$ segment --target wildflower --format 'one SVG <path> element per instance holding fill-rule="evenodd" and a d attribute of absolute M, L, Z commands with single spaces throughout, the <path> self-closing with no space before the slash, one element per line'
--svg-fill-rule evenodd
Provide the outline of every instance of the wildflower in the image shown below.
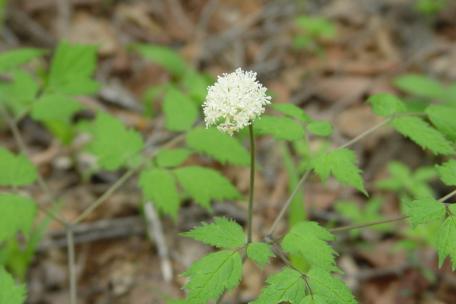
<path fill-rule="evenodd" d="M 271 102 L 271 97 L 266 95 L 266 88 L 256 80 L 257 73 L 250 71 L 243 71 L 240 67 L 233 72 L 228 74 L 224 73 L 222 76 L 218 76 L 216 83 L 208 88 L 208 93 L 203 106 L 205 117 L 206 127 L 215 125 L 221 131 L 231 135 L 235 132 L 251 124 L 254 119 L 261 115 L 265 111 L 264 107 Z"/>

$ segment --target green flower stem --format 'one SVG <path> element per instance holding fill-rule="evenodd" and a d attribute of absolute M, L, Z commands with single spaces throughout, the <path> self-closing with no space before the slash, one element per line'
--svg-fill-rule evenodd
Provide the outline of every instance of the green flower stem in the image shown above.
<path fill-rule="evenodd" d="M 253 123 L 249 125 L 250 147 L 250 152 L 251 156 L 250 161 L 250 187 L 248 211 L 247 235 L 247 244 L 251 243 L 252 241 L 252 237 L 253 233 L 252 229 L 253 209 L 254 192 L 255 172 L 255 143 L 254 136 Z"/>

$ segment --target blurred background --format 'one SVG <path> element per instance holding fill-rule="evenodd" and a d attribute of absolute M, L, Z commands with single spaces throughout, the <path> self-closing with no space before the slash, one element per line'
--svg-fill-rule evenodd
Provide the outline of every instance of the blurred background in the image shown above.
<path fill-rule="evenodd" d="M 375 92 L 389 92 L 401 95 L 412 108 L 418 109 L 435 98 L 456 101 L 456 0 L 287 0 L 266 1 L 218 0 L 0 0 L 1 10 L 0 51 L 23 47 L 48 48 L 47 61 L 59 41 L 98 45 L 98 64 L 95 77 L 102 87 L 96 95 L 77 99 L 86 107 L 78 116 L 91 118 L 99 108 L 109 112 L 143 133 L 146 138 L 164 138 L 170 134 L 163 127 L 161 88 L 179 78 L 177 67 L 182 64 L 193 68 L 196 74 L 185 93 L 203 101 L 206 86 L 213 82 L 217 75 L 240 67 L 256 71 L 277 103 L 294 103 L 313 117 L 331 122 L 334 128 L 331 141 L 338 146 L 382 120 L 372 113 L 365 99 Z M 175 222 L 166 216 L 160 219 L 164 240 L 159 242 L 146 236 L 146 227 L 140 209 L 142 198 L 134 179 L 110 198 L 103 208 L 98 209 L 76 229 L 78 285 L 80 302 L 97 304 L 112 303 L 162 303 L 182 296 L 183 277 L 179 276 L 193 261 L 210 251 L 208 247 L 178 236 L 179 232 L 215 215 L 225 215 L 245 224 L 246 201 L 215 203 L 212 213 L 189 201 L 184 203 Z M 284 231 L 293 218 L 307 218 L 333 226 L 377 220 L 400 215 L 400 202 L 428 192 L 438 198 L 449 192 L 437 179 L 432 165 L 437 159 L 390 129 L 384 128 L 355 145 L 370 196 L 365 197 L 332 181 L 324 185 L 315 177 L 309 179 L 298 198 L 289 220 L 284 220 L 279 228 Z M 334 245 L 339 254 L 338 263 L 345 273 L 344 279 L 363 304 L 456 303 L 456 277 L 447 263 L 438 270 L 431 229 L 412 230 L 405 222 L 339 234 Z M 41 124 L 24 116 L 19 125 L 35 162 L 53 190 L 66 201 L 59 212 L 68 219 L 74 218 L 120 176 L 121 172 L 98 172 L 90 177 L 84 176 L 78 162 L 77 145 L 64 146 Z M 302 171 L 308 151 L 322 143 L 320 139 L 291 147 L 266 137 L 258 142 L 259 169 L 257 180 L 254 226 L 256 238 L 261 238 L 274 219 Z M 67 303 L 68 274 L 66 264 L 65 234 L 60 226 L 51 223 L 31 261 L 23 262 L 19 254 L 6 259 L 27 283 L 29 292 L 28 303 L 39 304 Z M 224 298 L 227 304 L 236 296 L 246 303 L 258 295 L 267 275 L 280 268 L 277 260 L 262 271 L 250 263 L 245 266 L 245 278 L 238 293 Z M 248 168 L 225 166 L 202 157 L 192 157 L 189 162 L 217 168 L 234 183 L 242 193 L 248 193 Z M 6 127 L 0 126 L 1 146 L 15 148 L 14 139 Z M 162 270 L 164 258 L 171 263 L 172 276 L 164 279 Z M 165 245 L 168 250 L 165 257 L 156 249 Z M 40 200 L 39 188 L 29 189 Z"/>

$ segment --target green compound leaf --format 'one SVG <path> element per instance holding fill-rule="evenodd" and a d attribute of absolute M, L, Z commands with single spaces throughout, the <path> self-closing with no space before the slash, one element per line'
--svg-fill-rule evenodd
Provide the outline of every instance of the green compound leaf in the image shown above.
<path fill-rule="evenodd" d="M 304 122 L 309 122 L 311 119 L 302 109 L 295 105 L 291 103 L 274 103 L 273 105 L 272 103 L 272 108 L 279 112 L 280 112 L 286 115 L 300 120 Z"/>
<path fill-rule="evenodd" d="M 142 150 L 144 144 L 140 134 L 133 130 L 129 130 L 124 126 L 122 122 L 106 113 L 99 112 L 95 121 L 93 124 L 91 129 L 93 136 L 92 140 L 88 148 L 97 158 L 98 163 L 103 169 L 110 170 L 115 170 L 123 165 L 140 151 Z"/>
<path fill-rule="evenodd" d="M 451 140 L 456 141 L 456 108 L 447 106 L 437 105 L 430 105 L 426 110 L 427 115 L 431 121 L 436 127 L 436 128 L 451 139 Z"/>
<path fill-rule="evenodd" d="M 242 262 L 241 257 L 237 251 L 224 250 L 218 252 L 212 253 L 195 262 L 183 275 L 189 278 L 189 282 L 184 287 L 187 291 L 187 298 L 185 303 L 190 304 L 207 304 L 209 300 L 216 300 L 225 290 L 229 291 L 239 285 L 242 275 Z"/>
<path fill-rule="evenodd" d="M 233 137 L 221 132 L 214 128 L 204 129 L 206 128 L 195 128 L 188 133 L 186 137 L 187 145 L 196 151 L 207 155 L 224 164 L 226 163 L 230 163 L 234 165 L 248 166 L 250 162 L 249 154 L 245 148 L 240 144 L 238 140 Z"/>
<path fill-rule="evenodd" d="M 313 293 L 319 296 L 328 304 L 356 304 L 357 302 L 349 289 L 341 280 L 334 277 L 329 273 L 321 269 L 317 268 L 312 268 L 308 273 L 309 280 L 309 284 Z"/>
<path fill-rule="evenodd" d="M 407 137 L 420 146 L 424 149 L 428 149 L 435 154 L 441 154 L 446 155 L 453 154 L 454 150 L 451 143 L 438 131 L 432 127 L 426 122 L 420 118 L 416 117 L 400 117 L 393 120 L 392 123 L 393 127 L 400 133 L 406 137 Z"/>
<path fill-rule="evenodd" d="M 195 105 L 189 97 L 183 94 L 174 87 L 169 87 L 164 98 L 163 103 L 163 110 L 165 117 L 165 126 L 168 130 L 177 132 L 181 131 L 185 131 L 190 129 L 196 120 L 198 116 L 198 112 Z"/>
<path fill-rule="evenodd" d="M 348 149 L 344 148 L 342 149 L 338 149 L 318 155 L 313 161 L 313 167 L 316 173 L 323 181 L 327 180 L 330 175 L 334 176 L 340 183 L 354 187 L 365 194 L 367 195 L 361 175 L 361 171 L 357 166 L 355 153 Z"/>
<path fill-rule="evenodd" d="M 187 69 L 187 65 L 179 53 L 170 48 L 158 45 L 148 44 L 139 44 L 134 46 L 133 45 L 133 49 L 147 59 L 161 66 L 165 69 L 171 74 L 176 77 L 182 77 Z"/>
<path fill-rule="evenodd" d="M 5 270 L 1 265 L 0 268 L 0 303 L 11 304 L 24 304 L 26 297 L 26 290 L 24 285 L 17 285 L 14 280 L 12 276 L 7 272 Z"/>
<path fill-rule="evenodd" d="M 258 298 L 250 304 L 277 304 L 285 302 L 288 302 L 292 304 L 300 304 L 306 295 L 307 288 L 304 280 L 300 273 L 288 267 L 284 267 L 283 270 L 278 273 L 272 275 L 266 280 L 267 286 L 263 288 Z"/>
<path fill-rule="evenodd" d="M 10 74 L 11 81 L 4 83 L 0 82 L 0 104 L 5 104 L 8 108 L 12 110 L 16 116 L 20 116 L 23 113 L 27 111 L 29 107 L 35 100 L 39 87 L 35 79 L 29 74 L 25 72 L 18 70 Z"/>
<path fill-rule="evenodd" d="M 445 88 L 440 83 L 434 80 L 423 75 L 415 74 L 405 74 L 396 78 L 394 81 L 395 86 L 407 93 L 421 97 L 430 98 L 434 98 L 439 99 L 444 96 Z"/>
<path fill-rule="evenodd" d="M 157 154 L 155 159 L 158 166 L 166 168 L 171 167 L 175 167 L 180 165 L 187 160 L 191 153 L 191 151 L 187 149 L 181 148 L 177 148 L 179 149 L 161 149 Z"/>
<path fill-rule="evenodd" d="M 445 216 L 445 208 L 444 204 L 437 201 L 431 198 L 422 199 L 411 201 L 406 204 L 405 212 L 409 219 L 413 227 L 415 227 L 420 224 L 424 224 L 433 221 L 442 221 Z"/>
<path fill-rule="evenodd" d="M 247 254 L 248 258 L 252 260 L 262 269 L 265 265 L 269 263 L 270 258 L 274 257 L 275 256 L 269 244 L 262 242 L 252 242 L 254 243 L 250 243 L 247 247 Z"/>
<path fill-rule="evenodd" d="M 197 166 L 190 166 L 188 167 L 180 168 L 175 170 L 175 173 L 179 182 L 183 188 L 195 202 L 206 208 L 210 208 L 210 200 L 238 199 L 241 196 L 235 187 L 223 176 L 218 172 L 214 170 Z"/>
<path fill-rule="evenodd" d="M 95 93 L 99 88 L 99 84 L 95 81 L 91 79 L 91 77 L 96 67 L 97 48 L 93 46 L 77 44 L 72 44 L 65 42 L 61 42 L 57 48 L 53 58 L 45 91 L 49 93 L 54 93 L 56 92 L 75 96 Z"/>
<path fill-rule="evenodd" d="M 322 297 L 317 295 L 309 295 L 304 298 L 303 299 L 299 304 L 327 304 L 326 300 Z"/>
<path fill-rule="evenodd" d="M 31 229 L 36 212 L 36 205 L 32 200 L 26 197 L 7 193 L 0 193 L 0 212 L 2 219 L 0 222 L 0 243 L 13 236 L 20 231 L 26 235 Z"/>
<path fill-rule="evenodd" d="M 449 186 L 456 186 L 456 160 L 453 159 L 446 162 L 441 165 L 436 166 L 437 171 L 440 179 L 441 179 L 443 183 Z"/>
<path fill-rule="evenodd" d="M 333 131 L 332 126 L 329 122 L 323 121 L 314 121 L 310 123 L 309 123 L 307 127 L 308 130 L 313 134 L 319 136 L 325 136 L 323 137 L 329 136 L 331 135 Z"/>
<path fill-rule="evenodd" d="M 398 113 L 406 111 L 406 107 L 404 103 L 400 99 L 394 95 L 386 93 L 380 93 L 370 97 L 368 100 L 372 107 L 372 111 L 376 114 L 380 116 L 389 116 Z"/>
<path fill-rule="evenodd" d="M 32 184 L 36 180 L 37 176 L 37 171 L 35 167 L 27 157 L 23 155 L 15 155 L 3 148 L 0 148 L 0 186 L 19 186 Z"/>
<path fill-rule="evenodd" d="M 207 94 L 208 89 L 207 89 L 210 83 L 209 78 L 202 74 L 192 69 L 188 69 L 185 74 L 184 78 L 182 80 L 183 85 L 188 93 L 195 102 L 199 105 L 203 103 Z"/>
<path fill-rule="evenodd" d="M 33 59 L 38 57 L 44 54 L 44 51 L 39 49 L 33 48 L 21 48 L 19 49 L 11 50 L 0 54 L 0 72 L 7 72 L 16 68 L 21 65 L 26 63 Z"/>
<path fill-rule="evenodd" d="M 201 242 L 208 245 L 214 246 L 218 248 L 231 249 L 239 248 L 245 244 L 245 236 L 242 227 L 234 221 L 221 217 L 216 217 L 212 223 L 208 224 L 203 222 L 202 225 L 191 230 L 187 232 L 182 233 L 183 236 L 188 237 Z"/>
<path fill-rule="evenodd" d="M 444 222 L 440 226 L 437 233 L 437 248 L 439 260 L 439 267 L 441 267 L 447 256 L 450 257 L 452 265 L 453 272 L 456 268 L 456 218 L 453 216 L 448 216 Z"/>
<path fill-rule="evenodd" d="M 143 192 L 145 199 L 154 203 L 160 211 L 171 216 L 175 219 L 177 218 L 179 203 L 180 202 L 174 177 L 168 170 L 152 168 L 142 171 L 139 178 L 139 185 Z"/>
<path fill-rule="evenodd" d="M 48 94 L 50 95 L 45 95 L 39 98 L 37 102 L 33 104 L 32 109 L 31 116 L 36 120 L 45 122 L 46 121 L 52 121 L 56 120 L 65 122 L 69 122 L 73 115 L 77 112 L 82 108 L 81 104 L 73 98 L 64 95 L 56 94 Z"/>
<path fill-rule="evenodd" d="M 305 259 L 312 269 L 316 267 L 330 272 L 335 271 L 339 271 L 335 263 L 335 257 L 337 254 L 327 242 L 333 240 L 334 236 L 328 231 L 314 222 L 302 222 L 295 225 L 286 235 L 282 241 L 281 245 L 285 251 L 293 255 L 298 255 Z"/>
<path fill-rule="evenodd" d="M 277 139 L 286 140 L 296 140 L 304 138 L 304 128 L 299 124 L 292 119 L 284 117 L 274 117 L 265 115 L 258 119 L 254 122 L 254 126 L 255 132 L 259 135 L 270 135 Z"/>

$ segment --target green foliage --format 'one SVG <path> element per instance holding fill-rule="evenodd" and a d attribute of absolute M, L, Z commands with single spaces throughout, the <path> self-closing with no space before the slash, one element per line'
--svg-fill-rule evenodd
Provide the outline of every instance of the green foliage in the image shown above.
<path fill-rule="evenodd" d="M 180 165 L 187 160 L 187 158 L 191 155 L 191 151 L 187 149 L 183 148 L 178 148 L 174 149 L 160 149 L 155 158 L 155 160 L 158 166 L 166 168 L 171 167 L 175 167 Z"/>
<path fill-rule="evenodd" d="M 190 166 L 188 167 L 180 168 L 175 170 L 175 173 L 179 182 L 183 188 L 195 202 L 206 208 L 210 208 L 210 200 L 236 199 L 239 198 L 240 194 L 232 184 L 228 180 L 215 170 L 197 166 Z"/>
<path fill-rule="evenodd" d="M 380 93 L 369 97 L 368 101 L 371 105 L 374 113 L 380 116 L 390 116 L 397 113 L 406 112 L 406 106 L 397 96 L 386 93 Z"/>
<path fill-rule="evenodd" d="M 416 10 L 423 14 L 428 15 L 433 15 L 441 11 L 445 8 L 447 1 L 448 0 L 416 0 L 415 6 Z"/>
<path fill-rule="evenodd" d="M 213 222 L 209 224 L 203 222 L 202 225 L 191 230 L 187 232 L 182 233 L 182 235 L 212 246 L 219 248 L 228 249 L 235 249 L 241 247 L 245 244 L 245 236 L 242 227 L 234 221 L 221 217 L 216 217 Z"/>
<path fill-rule="evenodd" d="M 302 109 L 295 105 L 291 103 L 272 103 L 272 108 L 277 111 L 290 117 L 295 118 L 302 121 L 303 122 L 308 122 L 311 120 L 310 116 L 305 113 Z"/>
<path fill-rule="evenodd" d="M 309 265 L 311 269 L 317 267 L 329 272 L 334 271 L 339 271 L 335 264 L 335 255 L 338 255 L 327 242 L 328 241 L 334 240 L 334 236 L 328 231 L 314 222 L 303 222 L 295 225 L 291 229 L 285 236 L 282 241 L 281 245 L 286 252 L 292 254 L 301 256 Z"/>
<path fill-rule="evenodd" d="M 452 159 L 441 165 L 437 166 L 436 167 L 439 177 L 442 181 L 445 184 L 449 186 L 456 186 L 456 160 Z"/>
<path fill-rule="evenodd" d="M 196 120 L 198 116 L 198 112 L 195 105 L 190 98 L 182 93 L 174 87 L 169 87 L 165 95 L 163 103 L 163 111 L 165 118 L 165 126 L 168 130 L 173 131 L 186 131 L 190 129 Z"/>
<path fill-rule="evenodd" d="M 93 46 L 75 44 L 71 44 L 66 42 L 61 42 L 56 49 L 52 62 L 45 89 L 45 94 L 52 93 L 60 93 L 75 96 L 95 93 L 99 88 L 99 84 L 90 78 L 91 77 L 96 67 L 97 48 Z"/>
<path fill-rule="evenodd" d="M 306 285 L 302 275 L 298 272 L 288 267 L 284 267 L 283 270 L 278 273 L 271 275 L 266 282 L 267 286 L 263 288 L 258 298 L 250 304 L 277 304 L 285 302 L 288 302 L 292 304 L 300 304 L 302 299 L 306 297 Z"/>
<path fill-rule="evenodd" d="M 19 186 L 31 184 L 36 180 L 37 176 L 37 172 L 35 167 L 27 157 L 23 155 L 14 155 L 4 148 L 0 148 L 0 186 Z"/>
<path fill-rule="evenodd" d="M 133 46 L 133 49 L 146 58 L 157 64 L 161 66 L 165 69 L 172 75 L 176 77 L 182 77 L 187 69 L 187 64 L 180 55 L 175 51 L 167 47 L 162 46 L 158 45 L 148 44 L 138 44 Z"/>
<path fill-rule="evenodd" d="M 454 141 L 456 141 L 456 119 L 455 121 L 456 113 L 456 108 L 447 106 L 437 105 L 430 105 L 426 110 L 427 115 L 435 127 L 441 132 L 449 138 Z"/>
<path fill-rule="evenodd" d="M 446 155 L 454 154 L 454 150 L 452 145 L 440 132 L 435 129 L 422 119 L 417 117 L 397 117 L 392 122 L 393 127 L 400 133 L 406 137 L 407 137 L 420 146 L 424 149 L 427 149 L 437 155 L 439 154 Z"/>
<path fill-rule="evenodd" d="M 257 134 L 262 135 L 270 135 L 275 138 L 281 140 L 287 140 L 291 141 L 301 139 L 304 137 L 304 128 L 299 124 L 293 120 L 289 118 L 283 117 L 276 117 L 264 115 L 261 118 L 256 120 L 254 124 L 254 129 Z"/>
<path fill-rule="evenodd" d="M 267 264 L 269 263 L 270 258 L 271 258 L 275 256 L 269 244 L 262 242 L 254 242 L 249 244 L 248 244 L 246 253 L 247 253 L 248 258 L 254 261 L 258 266 L 262 268 Z"/>
<path fill-rule="evenodd" d="M 97 162 L 100 167 L 107 170 L 115 170 L 119 168 L 123 165 L 139 152 L 142 150 L 144 144 L 140 134 L 136 131 L 127 129 L 122 122 L 106 113 L 99 112 L 91 127 L 91 132 L 93 137 L 89 146 L 89 151 L 93 153 L 97 158 Z"/>
<path fill-rule="evenodd" d="M 31 228 L 36 214 L 36 205 L 32 200 L 26 197 L 18 195 L 6 193 L 0 193 L 0 214 L 2 215 L 2 219 L 0 222 L 0 243 L 5 240 L 14 236 L 20 231 L 25 234 L 27 234 Z"/>
<path fill-rule="evenodd" d="M 312 268 L 308 274 L 309 280 L 309 284 L 313 294 L 320 296 L 327 304 L 356 304 L 357 302 L 348 288 L 341 280 L 334 277 L 329 273 L 319 268 Z"/>
<path fill-rule="evenodd" d="M 0 266 L 0 303 L 11 304 L 24 304 L 26 297 L 26 293 L 25 286 L 21 285 L 17 285 L 14 280 L 9 273 L 6 272 L 4 268 Z"/>
<path fill-rule="evenodd" d="M 300 33 L 293 39 L 293 46 L 298 49 L 302 49 L 302 48 L 319 53 L 321 53 L 322 49 L 319 43 L 319 40 L 327 40 L 335 38 L 336 34 L 336 28 L 334 24 L 330 21 L 326 19 L 321 17 L 305 16 L 300 16 L 295 19 L 295 23 L 298 28 Z"/>
<path fill-rule="evenodd" d="M 188 146 L 198 152 L 203 153 L 217 160 L 222 163 L 230 163 L 234 165 L 239 165 L 246 166 L 250 164 L 249 154 L 245 148 L 240 144 L 238 140 L 233 137 L 221 132 L 216 129 L 212 128 L 207 129 L 203 128 L 196 128 L 187 133 L 186 139 Z"/>
<path fill-rule="evenodd" d="M 434 221 L 442 221 L 445 216 L 446 211 L 444 204 L 437 201 L 431 198 L 425 198 L 407 202 L 405 212 L 409 219 L 413 227 L 415 227 L 420 224 L 428 223 Z"/>
<path fill-rule="evenodd" d="M 182 84 L 192 99 L 198 104 L 202 104 L 205 99 L 207 92 L 207 88 L 210 84 L 207 77 L 191 69 L 187 69 L 184 77 L 182 80 Z"/>
<path fill-rule="evenodd" d="M 330 175 L 334 176 L 340 183 L 352 186 L 367 195 L 360 172 L 362 171 L 356 166 L 356 157 L 353 151 L 344 148 L 342 149 L 338 149 L 325 153 L 320 154 L 312 160 L 313 168 L 318 176 L 324 181 L 326 181 Z"/>
<path fill-rule="evenodd" d="M 308 131 L 315 135 L 322 136 L 326 137 L 331 135 L 333 131 L 332 126 L 329 122 L 323 121 L 314 121 L 310 123 L 309 123 L 307 127 Z"/>
<path fill-rule="evenodd" d="M 441 267 L 446 257 L 450 257 L 452 264 L 452 270 L 454 271 L 456 268 L 456 216 L 452 215 L 446 218 L 442 223 L 439 228 L 437 235 L 437 248 L 439 260 L 439 267 Z M 456 208 L 452 208 L 452 212 L 456 211 Z"/>
<path fill-rule="evenodd" d="M 155 168 L 147 169 L 141 172 L 138 183 L 142 190 L 146 200 L 154 203 L 160 211 L 171 216 L 176 220 L 179 206 L 179 198 L 174 176 L 167 170 Z"/>
<path fill-rule="evenodd" d="M 189 278 L 189 282 L 185 286 L 187 293 L 186 304 L 206 304 L 210 300 L 215 300 L 226 290 L 230 290 L 236 287 L 240 282 L 242 275 L 242 262 L 240 254 L 238 252 L 229 250 L 224 250 L 207 255 L 193 264 L 183 275 Z"/>
<path fill-rule="evenodd" d="M 16 49 L 4 52 L 0 54 L 0 72 L 2 73 L 11 71 L 17 68 L 21 65 L 26 63 L 34 59 L 43 55 L 44 51 L 39 49 L 33 48 L 19 48 L 21 49 Z"/>
<path fill-rule="evenodd" d="M 419 74 L 405 74 L 395 78 L 394 83 L 398 88 L 407 93 L 420 97 L 434 99 L 442 99 L 445 89 L 440 83 L 435 80 Z"/>
<path fill-rule="evenodd" d="M 15 114 L 15 116 L 19 116 L 26 112 L 31 105 L 34 101 L 38 92 L 39 88 L 38 84 L 35 79 L 29 74 L 19 70 L 16 70 L 8 76 L 12 79 L 8 82 L 0 82 L 0 104 L 3 104 Z"/>

